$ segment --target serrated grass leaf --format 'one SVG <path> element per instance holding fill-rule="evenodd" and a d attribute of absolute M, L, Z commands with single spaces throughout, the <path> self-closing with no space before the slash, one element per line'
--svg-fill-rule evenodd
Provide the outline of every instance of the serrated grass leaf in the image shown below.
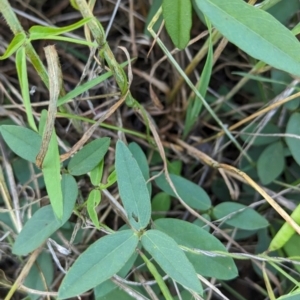
<path fill-rule="evenodd" d="M 193 249 L 205 251 L 218 251 L 226 253 L 228 252 L 222 243 L 214 236 L 197 225 L 185 221 L 169 218 L 167 219 L 159 219 L 154 222 L 155 228 L 163 232 L 175 240 L 177 244 Z M 201 253 L 195 253 L 186 252 L 185 254 L 194 267 L 197 273 L 201 274 L 202 276 L 211 277 L 224 280 L 234 279 L 238 274 L 234 261 L 231 257 L 222 257 L 206 255 Z"/>
<path fill-rule="evenodd" d="M 285 165 L 284 148 L 282 142 L 278 141 L 266 147 L 261 154 L 258 159 L 257 164 L 257 169 L 259 178 L 261 182 L 265 185 L 269 184 L 279 176 L 284 170 Z"/>
<path fill-rule="evenodd" d="M 205 191 L 201 187 L 190 181 L 180 176 L 175 175 L 170 173 L 170 177 L 177 191 L 177 192 L 184 202 L 194 209 L 198 209 L 202 211 L 208 210 L 211 206 L 211 202 L 209 197 Z M 171 187 L 167 181 L 164 174 L 162 174 L 154 180 L 155 182 L 161 190 L 170 195 L 176 198 L 176 196 Z"/>
<path fill-rule="evenodd" d="M 21 32 L 16 34 L 11 42 L 8 46 L 5 52 L 1 57 L 0 55 L 0 60 L 3 60 L 9 57 L 15 52 L 25 43 L 26 39 L 26 34 L 23 32 Z"/>
<path fill-rule="evenodd" d="M 16 56 L 16 67 L 19 81 L 24 105 L 26 112 L 28 123 L 31 128 L 37 132 L 37 128 L 34 119 L 32 111 L 30 98 L 29 89 L 28 77 L 27 66 L 26 55 L 24 46 L 17 51 Z"/>
<path fill-rule="evenodd" d="M 180 49 L 184 49 L 187 45 L 189 41 L 190 37 L 190 32 L 192 24 L 192 6 L 190 0 L 163 0 L 162 5 L 163 15 L 165 22 L 166 28 L 175 46 Z"/>
<path fill-rule="evenodd" d="M 85 174 L 89 172 L 97 166 L 106 154 L 109 147 L 110 142 L 110 138 L 104 137 L 105 138 L 100 138 L 93 141 L 84 146 L 83 148 L 72 157 L 68 165 L 68 170 L 72 175 L 77 176 Z"/>
<path fill-rule="evenodd" d="M 48 36 L 59 35 L 72 31 L 81 27 L 91 20 L 91 18 L 85 18 L 73 24 L 63 27 L 58 28 L 38 25 L 32 26 L 29 30 L 29 36 L 30 40 L 44 39 L 48 37 Z"/>
<path fill-rule="evenodd" d="M 74 297 L 83 293 L 108 279 L 118 272 L 123 267 L 133 254 L 138 243 L 138 238 L 132 230 L 123 230 L 110 235 L 108 235 L 100 239 L 90 246 L 89 246 L 87 250 L 80 255 L 69 270 L 62 282 L 58 292 L 58 299 L 64 299 Z"/>
<path fill-rule="evenodd" d="M 31 162 L 35 164 L 36 157 L 38 153 L 41 146 L 42 140 L 41 136 L 37 133 L 27 128 L 19 126 L 13 125 L 2 125 L 0 128 L 1 133 L 6 143 L 12 151 L 22 158 Z"/>
<path fill-rule="evenodd" d="M 119 140 L 116 147 L 116 159 L 115 166 L 117 175 L 117 179 L 119 190 L 120 195 L 130 223 L 132 227 L 138 230 L 144 229 L 148 224 L 150 220 L 151 213 L 151 209 L 150 198 L 146 183 L 141 170 L 140 169 L 137 162 L 128 148 L 123 142 Z"/>
<path fill-rule="evenodd" d="M 300 145 L 300 138 L 299 140 L 300 132 L 300 113 L 296 112 L 290 116 L 286 129 L 286 134 L 292 135 L 296 136 L 294 137 L 288 137 L 288 135 L 285 139 L 293 157 L 299 166 L 300 164 L 300 151 L 299 153 Z M 298 138 L 294 138 L 297 136 L 298 136 Z"/>
<path fill-rule="evenodd" d="M 219 204 L 213 208 L 213 215 L 215 219 L 223 219 L 224 222 L 229 225 L 240 229 L 251 230 L 255 230 L 267 227 L 269 224 L 267 220 L 253 209 L 239 203 L 225 202 Z"/>
<path fill-rule="evenodd" d="M 292 32 L 267 12 L 248 4 L 241 0 L 232 0 L 228 1 L 218 0 L 195 0 L 197 7 L 208 17 L 211 22 L 228 40 L 253 57 L 262 61 L 274 67 L 295 75 L 300 76 L 300 59 L 299 54 L 300 50 L 300 46 L 299 42 Z M 271 29 L 273 34 L 269 34 Z"/>
<path fill-rule="evenodd" d="M 68 174 L 64 174 L 62 177 L 61 186 L 64 202 L 64 211 L 62 220 L 60 222 L 55 216 L 52 208 L 50 205 L 40 208 L 25 224 L 22 230 L 17 237 L 15 242 L 13 246 L 13 253 L 17 255 L 26 255 L 41 246 L 45 241 L 49 237 L 64 224 L 67 222 L 73 210 L 78 193 L 78 189 L 77 184 L 75 180 L 72 176 Z"/>
<path fill-rule="evenodd" d="M 159 265 L 163 271 L 173 279 L 179 283 L 187 288 L 192 290 L 197 293 L 202 294 L 203 292 L 202 287 L 198 279 L 194 268 L 190 262 L 187 258 L 184 252 L 179 247 L 177 243 L 170 237 L 164 233 L 158 230 L 149 230 L 141 237 L 141 242 L 143 246 Z"/>

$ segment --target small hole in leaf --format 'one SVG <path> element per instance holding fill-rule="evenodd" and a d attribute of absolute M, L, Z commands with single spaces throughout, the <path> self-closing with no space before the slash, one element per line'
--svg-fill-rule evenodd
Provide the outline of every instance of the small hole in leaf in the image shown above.
<path fill-rule="evenodd" d="M 133 212 L 132 214 L 132 218 L 137 222 L 139 222 L 138 216 L 136 216 Z"/>

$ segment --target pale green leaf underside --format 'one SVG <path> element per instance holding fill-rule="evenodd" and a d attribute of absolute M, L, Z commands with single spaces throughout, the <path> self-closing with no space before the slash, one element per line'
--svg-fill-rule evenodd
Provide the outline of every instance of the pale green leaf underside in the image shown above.
<path fill-rule="evenodd" d="M 269 224 L 267 220 L 253 209 L 246 206 L 242 204 L 230 202 L 224 202 L 214 207 L 213 212 L 215 219 L 221 219 L 227 224 L 234 227 L 247 230 L 255 230 L 267 227 Z"/>
<path fill-rule="evenodd" d="M 125 209 L 130 223 L 136 230 L 140 230 L 146 227 L 150 221 L 151 211 L 150 197 L 145 180 L 137 162 L 128 148 L 122 141 L 118 141 L 116 148 L 116 161 L 115 166 L 117 174 L 117 179 L 119 190 L 120 195 Z"/>
<path fill-rule="evenodd" d="M 132 230 L 124 230 L 104 237 L 100 239 L 93 244 L 84 252 L 79 256 L 66 275 L 59 289 L 58 299 L 64 299 L 74 297 L 94 287 L 108 279 L 118 272 L 125 264 L 133 254 L 138 243 L 138 238 Z"/>
<path fill-rule="evenodd" d="M 286 130 L 286 134 L 292 135 L 296 136 L 294 137 L 286 137 L 285 139 L 288 146 L 291 152 L 293 157 L 299 166 L 300 164 L 300 138 L 299 140 L 300 132 L 300 113 L 296 112 L 294 113 L 293 113 L 289 119 Z"/>
<path fill-rule="evenodd" d="M 0 128 L 1 133 L 6 143 L 12 151 L 22 158 L 31 162 L 35 164 L 36 157 L 38 153 L 41 146 L 42 140 L 41 136 L 37 133 L 27 128 L 19 126 L 13 125 L 2 125 Z"/>
<path fill-rule="evenodd" d="M 170 177 L 176 189 L 178 194 L 182 199 L 185 203 L 192 207 L 192 208 L 197 209 L 204 211 L 208 210 L 211 206 L 211 202 L 209 197 L 205 191 L 201 187 L 190 181 L 182 177 L 170 173 Z M 163 174 L 155 179 L 155 183 L 166 193 L 174 197 L 177 197 L 167 181 L 164 174 Z"/>
<path fill-rule="evenodd" d="M 169 218 L 167 219 L 160 219 L 155 221 L 155 228 L 162 231 L 175 240 L 177 244 L 187 247 L 191 249 L 201 250 L 209 254 L 206 255 L 200 252 L 196 254 L 188 252 L 185 253 L 197 272 L 203 276 L 226 280 L 232 279 L 238 275 L 238 271 L 232 258 L 224 256 L 223 257 L 213 256 L 214 251 L 228 252 L 222 243 L 218 239 L 208 232 L 197 225 L 185 221 Z M 209 253 L 211 251 L 211 256 Z"/>
<path fill-rule="evenodd" d="M 71 174 L 75 176 L 83 175 L 87 173 L 96 167 L 105 155 L 109 147 L 110 142 L 110 138 L 104 137 L 105 138 L 100 138 L 93 141 L 87 144 L 78 152 L 71 159 L 68 165 L 68 169 Z"/>
<path fill-rule="evenodd" d="M 179 247 L 173 239 L 164 233 L 160 231 L 156 230 L 148 230 L 142 237 L 141 241 L 143 246 L 160 266 L 162 270 L 177 282 L 199 294 L 203 293 L 202 287 L 198 279 L 194 268 L 190 262 L 187 258 L 185 254 Z"/>
<path fill-rule="evenodd" d="M 75 180 L 71 175 L 66 174 L 62 176 L 61 188 L 63 193 L 64 207 L 64 212 L 62 220 L 60 221 L 56 218 L 50 205 L 40 208 L 25 224 L 22 230 L 17 237 L 13 247 L 13 253 L 17 255 L 26 255 L 30 252 L 41 246 L 44 241 L 48 238 L 65 223 L 67 222 L 73 210 L 77 196 L 78 192 L 77 184 Z"/>
<path fill-rule="evenodd" d="M 209 19 L 212 23 L 228 40 L 253 57 L 262 61 L 274 67 L 296 75 L 300 77 L 300 45 L 296 37 L 284 26 L 281 23 L 268 13 L 252 6 L 241 0 L 232 0 L 228 1 L 220 0 L 195 0 L 197 6 Z"/>
<path fill-rule="evenodd" d="M 43 251 L 39 256 L 36 261 L 31 268 L 24 282 L 24 286 L 33 289 L 42 291 L 46 291 L 48 285 L 49 286 L 50 286 L 53 280 L 54 270 L 51 254 Z M 29 294 L 30 300 L 36 300 L 40 298 L 40 296 L 35 294 Z"/>
<path fill-rule="evenodd" d="M 278 140 L 278 142 L 273 143 L 266 147 L 261 154 L 257 162 L 257 167 L 258 175 L 263 185 L 269 184 L 279 176 L 283 172 L 285 165 L 284 150 L 282 142 Z"/>

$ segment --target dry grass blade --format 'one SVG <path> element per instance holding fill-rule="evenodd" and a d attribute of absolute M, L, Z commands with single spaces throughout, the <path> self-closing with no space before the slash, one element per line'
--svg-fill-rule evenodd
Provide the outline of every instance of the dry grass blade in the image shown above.
<path fill-rule="evenodd" d="M 57 109 L 57 102 L 61 88 L 62 78 L 61 70 L 58 57 L 57 52 L 54 46 L 48 46 L 44 48 L 48 65 L 49 79 L 49 88 L 50 98 L 49 102 L 47 119 L 43 136 L 41 148 L 36 158 L 36 165 L 40 168 L 42 168 L 43 162 L 47 152 L 52 134 L 54 127 L 55 120 Z"/>
<path fill-rule="evenodd" d="M 77 152 L 89 139 L 92 135 L 94 131 L 98 128 L 100 124 L 112 115 L 120 106 L 125 100 L 127 96 L 127 94 L 126 94 L 108 110 L 106 114 L 99 118 L 100 119 L 87 130 L 79 141 L 66 153 L 60 156 L 61 163 L 62 162 L 66 160 L 71 156 Z"/>
<path fill-rule="evenodd" d="M 178 139 L 176 141 L 178 145 L 182 146 L 191 155 L 205 164 L 213 168 L 217 169 L 221 168 L 227 171 L 236 175 L 241 178 L 257 191 L 281 216 L 286 222 L 290 224 L 297 233 L 300 234 L 300 226 L 283 210 L 281 206 L 277 204 L 277 202 L 270 197 L 257 183 L 250 178 L 247 174 L 236 168 L 227 164 L 219 163 L 201 151 L 197 149 Z"/>
<path fill-rule="evenodd" d="M 300 92 L 298 92 L 286 98 L 272 104 L 258 111 L 247 117 L 236 123 L 228 128 L 230 131 L 234 130 L 246 123 L 276 108 L 281 106 L 286 103 L 290 102 L 290 101 L 299 97 L 300 96 Z M 205 139 L 202 140 L 201 143 L 204 143 L 215 139 L 224 135 L 225 133 L 222 129 L 219 133 L 209 138 Z"/>
<path fill-rule="evenodd" d="M 43 249 L 43 247 L 40 247 L 34 251 L 30 256 L 28 260 L 24 266 L 21 272 L 11 288 L 4 300 L 10 300 L 23 281 L 26 277 L 32 266 Z"/>

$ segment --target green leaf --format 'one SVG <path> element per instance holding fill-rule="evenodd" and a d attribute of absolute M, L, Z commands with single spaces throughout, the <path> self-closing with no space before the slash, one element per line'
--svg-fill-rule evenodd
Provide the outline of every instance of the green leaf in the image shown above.
<path fill-rule="evenodd" d="M 24 286 L 25 286 L 32 289 L 43 291 L 47 291 L 51 284 L 53 280 L 54 271 L 53 267 L 52 258 L 50 254 L 45 252 L 42 252 L 38 257 L 36 261 L 31 268 L 24 282 Z M 40 298 L 40 296 L 35 294 L 29 294 L 30 300 L 36 300 Z"/>
<path fill-rule="evenodd" d="M 295 75 L 300 76 L 300 56 L 299 58 L 300 47 L 299 42 L 289 29 L 284 26 L 270 14 L 253 6 L 248 4 L 241 0 L 233 0 L 229 1 L 217 0 L 195 0 L 197 6 L 209 19 L 212 23 L 228 40 L 253 57 L 262 61 L 274 67 Z M 270 34 L 271 29 L 276 34 Z"/>
<path fill-rule="evenodd" d="M 299 257 L 300 240 L 300 236 L 298 234 L 294 234 L 286 243 L 284 246 L 284 250 L 287 255 L 287 257 Z M 294 268 L 298 271 L 296 272 L 300 272 L 300 265 L 298 264 L 294 264 Z"/>
<path fill-rule="evenodd" d="M 91 47 L 97 47 L 97 46 L 96 42 L 91 42 L 86 40 L 75 38 L 71 38 L 63 36 L 57 35 L 47 35 L 42 39 L 44 40 L 48 39 L 49 40 L 53 40 L 60 41 L 68 43 L 74 43 L 79 45 L 83 45 Z M 34 40 L 39 39 L 43 38 L 41 37 L 43 36 L 35 36 Z"/>
<path fill-rule="evenodd" d="M 78 193 L 77 183 L 71 175 L 63 174 L 61 183 L 62 187 L 61 187 L 63 194 L 64 212 L 62 220 L 60 221 L 56 218 L 50 205 L 42 207 L 26 222 L 22 230 L 17 237 L 15 242 L 13 246 L 13 253 L 20 256 L 25 255 L 42 245 L 44 241 L 48 238 L 65 223 L 67 222 L 73 210 Z"/>
<path fill-rule="evenodd" d="M 208 210 L 211 206 L 211 202 L 209 197 L 205 191 L 201 187 L 190 181 L 182 177 L 170 173 L 170 177 L 179 195 L 186 204 L 195 209 L 199 210 L 204 211 Z M 158 187 L 163 191 L 171 196 L 176 197 L 176 196 L 166 179 L 164 174 L 162 174 L 154 180 Z"/>
<path fill-rule="evenodd" d="M 119 190 L 120 195 L 125 209 L 127 213 L 128 219 L 132 227 L 138 230 L 144 229 L 148 224 L 150 220 L 151 214 L 151 210 L 150 197 L 145 180 L 136 160 L 128 148 L 123 142 L 119 140 L 116 147 L 116 159 L 115 166 L 117 174 L 117 179 Z"/>
<path fill-rule="evenodd" d="M 98 186 L 101 182 L 101 181 L 103 174 L 104 160 L 101 160 L 99 164 L 93 169 L 91 170 L 90 175 L 91 182 L 94 186 Z"/>
<path fill-rule="evenodd" d="M 100 138 L 93 141 L 84 146 L 83 148 L 72 157 L 68 165 L 68 170 L 72 175 L 77 176 L 85 174 L 95 168 L 104 157 L 109 147 L 110 142 L 110 138 L 104 137 L 105 138 Z"/>
<path fill-rule="evenodd" d="M 182 160 L 175 160 L 171 162 L 167 162 L 167 167 L 169 172 L 175 175 L 181 176 L 180 175 L 182 171 L 182 167 L 183 163 Z"/>
<path fill-rule="evenodd" d="M 151 34 L 149 32 L 147 28 L 150 22 L 161 6 L 162 2 L 162 0 L 153 0 L 149 11 L 147 17 L 144 28 L 144 34 L 151 38 Z M 157 33 L 163 21 L 163 18 L 161 14 L 159 18 L 156 22 L 153 27 L 153 30 Z"/>
<path fill-rule="evenodd" d="M 28 76 L 27 65 L 25 48 L 23 47 L 17 51 L 16 56 L 16 66 L 18 77 L 19 82 L 21 90 L 22 96 L 23 101 L 27 117 L 27 120 L 29 125 L 33 130 L 37 131 L 37 128 L 34 119 L 32 110 L 31 105 L 29 90 Z"/>
<path fill-rule="evenodd" d="M 300 298 L 300 292 L 299 287 L 297 290 L 290 293 L 286 295 L 282 296 L 276 299 L 279 300 L 299 300 Z"/>
<path fill-rule="evenodd" d="M 116 170 L 113 170 L 109 175 L 107 179 L 107 183 L 105 184 L 100 184 L 100 189 L 106 189 L 112 185 L 117 182 L 117 177 Z"/>
<path fill-rule="evenodd" d="M 48 36 L 59 35 L 72 31 L 81 27 L 87 23 L 92 19 L 90 18 L 85 18 L 73 24 L 63 27 L 58 28 L 46 26 L 37 25 L 33 26 L 29 29 L 29 36 L 30 40 L 44 39 Z"/>
<path fill-rule="evenodd" d="M 153 197 L 151 204 L 152 209 L 152 220 L 157 220 L 155 219 L 163 218 L 168 212 L 170 208 L 171 204 L 171 200 L 169 195 L 163 192 L 160 192 Z M 160 212 L 160 214 L 157 214 L 153 213 L 154 212 Z"/>
<path fill-rule="evenodd" d="M 93 79 L 77 87 L 72 90 L 67 94 L 61 98 L 58 99 L 57 105 L 58 107 L 66 103 L 71 101 L 76 97 L 99 84 L 112 76 L 114 74 L 110 71 L 104 74 Z M 128 62 L 125 62 L 120 65 L 124 68 L 127 64 L 128 66 Z"/>
<path fill-rule="evenodd" d="M 283 171 L 285 167 L 284 149 L 281 140 L 272 144 L 265 148 L 259 157 L 257 163 L 257 167 L 258 175 L 262 184 L 266 185 L 270 183 L 278 177 Z"/>
<path fill-rule="evenodd" d="M 111 186 L 113 184 L 117 181 L 117 177 L 116 170 L 113 170 L 109 175 L 107 179 L 107 185 Z"/>
<path fill-rule="evenodd" d="M 275 136 L 260 136 L 254 137 L 255 131 L 257 131 L 258 125 L 259 124 L 254 123 L 248 126 L 247 126 L 245 130 L 242 131 L 245 132 L 241 134 L 240 137 L 244 142 L 250 142 L 251 140 L 251 145 L 256 146 L 268 145 L 269 144 L 278 140 L 281 137 Z M 280 133 L 280 131 L 278 127 L 272 123 L 267 123 L 261 131 L 259 131 L 259 134 L 276 134 Z"/>
<path fill-rule="evenodd" d="M 91 219 L 94 225 L 99 229 L 100 227 L 97 213 L 96 209 L 99 204 L 101 200 L 101 192 L 98 190 L 92 190 L 89 194 L 87 201 L 87 209 L 89 216 Z"/>
<path fill-rule="evenodd" d="M 111 282 L 112 285 L 114 285 L 114 289 L 109 292 L 109 293 L 102 297 L 96 297 L 95 295 L 95 300 L 113 300 L 117 299 L 126 300 L 130 300 L 134 299 L 127 293 L 123 290 L 119 289 L 115 289 L 118 287 L 113 283 Z"/>
<path fill-rule="evenodd" d="M 160 231 L 156 230 L 148 230 L 142 235 L 141 242 L 143 246 L 149 253 L 159 265 L 163 271 L 173 279 L 179 283 L 187 288 L 192 290 L 202 295 L 203 291 L 194 268 L 184 253 L 173 239 L 164 233 Z"/>
<path fill-rule="evenodd" d="M 61 219 L 63 215 L 63 197 L 61 188 L 60 159 L 58 144 L 56 135 L 55 130 L 53 130 L 50 141 L 49 146 L 42 165 L 42 170 L 46 187 L 47 193 L 52 206 L 54 212 L 58 219 Z"/>
<path fill-rule="evenodd" d="M 150 179 L 149 165 L 148 164 L 147 158 L 141 147 L 136 143 L 133 142 L 129 144 L 128 147 L 133 156 L 136 160 L 146 182 Z M 151 182 L 148 182 L 147 186 L 149 191 L 150 197 L 151 195 L 152 187 Z"/>
<path fill-rule="evenodd" d="M 272 7 L 267 9 L 268 12 L 284 25 L 288 26 L 290 20 L 300 8 L 300 4 L 298 0 L 290 0 L 288 5 L 284 5 L 287 4 L 281 1 L 277 2 L 278 1 L 269 1 L 269 6 L 272 2 L 274 3 Z M 267 5 L 267 2 L 263 1 L 266 2 L 263 4 Z M 264 7 L 263 10 L 267 10 Z"/>
<path fill-rule="evenodd" d="M 166 28 L 175 46 L 180 49 L 184 49 L 187 45 L 190 39 L 190 32 L 192 24 L 192 6 L 190 0 L 163 0 L 162 7 Z"/>
<path fill-rule="evenodd" d="M 125 264 L 133 254 L 138 243 L 138 238 L 132 230 L 125 230 L 103 237 L 90 246 L 89 246 L 87 250 L 81 254 L 69 270 L 62 282 L 58 292 L 58 299 L 64 299 L 74 297 L 92 288 L 108 279 L 118 272 Z"/>
<path fill-rule="evenodd" d="M 99 299 L 99 300 L 106 295 L 109 297 L 111 296 L 107 294 L 114 290 L 118 287 L 115 283 L 110 280 L 107 280 L 95 287 L 94 291 L 95 299 Z M 125 278 L 128 273 L 132 268 L 138 256 L 138 252 L 134 252 L 132 256 L 130 258 L 125 264 L 122 268 L 117 274 L 119 276 L 123 278 Z M 102 300 L 105 299 L 107 298 L 102 298 Z"/>
<path fill-rule="evenodd" d="M 42 172 L 34 165 L 33 165 L 29 162 L 21 158 L 17 158 L 12 161 L 12 165 L 15 177 L 17 178 L 19 184 L 24 185 L 30 186 L 33 190 L 35 187 L 35 181 L 32 180 L 33 176 L 36 176 L 36 182 L 38 183 L 38 187 L 42 190 L 45 186 L 44 180 L 42 176 L 38 176 Z"/>
<path fill-rule="evenodd" d="M 287 124 L 286 130 L 286 134 L 293 135 L 296 137 L 285 137 L 286 142 L 291 152 L 293 157 L 299 166 L 300 164 L 300 151 L 299 153 L 300 146 L 300 138 L 299 140 L 300 133 L 300 113 L 296 112 L 291 115 Z"/>
<path fill-rule="evenodd" d="M 35 164 L 36 157 L 38 153 L 41 146 L 42 140 L 41 136 L 37 133 L 31 130 L 24 127 L 12 125 L 2 125 L 0 128 L 1 133 L 6 143 L 12 151 L 22 158 L 31 162 Z"/>
<path fill-rule="evenodd" d="M 211 76 L 213 63 L 213 48 L 212 37 L 211 24 L 207 19 L 207 23 L 209 30 L 208 51 L 206 60 L 201 75 L 200 80 L 197 84 L 197 89 L 204 99 L 205 99 Z M 183 136 L 186 137 L 196 122 L 201 111 L 202 107 L 202 103 L 201 99 L 193 95 L 189 100 L 184 128 Z"/>
<path fill-rule="evenodd" d="M 1 57 L 0 55 L 0 60 L 3 60 L 9 57 L 15 52 L 24 44 L 26 40 L 26 36 L 25 32 L 21 32 L 16 34 L 11 42 L 8 46 L 5 52 Z"/>
<path fill-rule="evenodd" d="M 246 206 L 238 203 L 228 202 L 224 202 L 214 207 L 213 211 L 213 215 L 215 219 L 224 219 L 225 224 L 238 228 L 248 230 L 255 230 L 267 227 L 269 224 L 267 220 L 259 214 L 253 209 Z"/>
<path fill-rule="evenodd" d="M 214 256 L 214 251 L 219 251 L 224 253 L 228 253 L 227 249 L 223 245 L 218 239 L 204 229 L 196 225 L 181 220 L 168 218 L 169 219 L 159 219 L 154 222 L 156 229 L 163 232 L 175 240 L 176 244 L 192 249 L 204 251 L 201 253 L 195 253 L 187 252 L 185 253 L 190 262 L 191 262 L 197 273 L 201 274 L 202 276 L 211 277 L 224 280 L 228 280 L 234 278 L 238 275 L 238 271 L 232 258 L 224 256 L 222 257 L 218 256 Z"/>

